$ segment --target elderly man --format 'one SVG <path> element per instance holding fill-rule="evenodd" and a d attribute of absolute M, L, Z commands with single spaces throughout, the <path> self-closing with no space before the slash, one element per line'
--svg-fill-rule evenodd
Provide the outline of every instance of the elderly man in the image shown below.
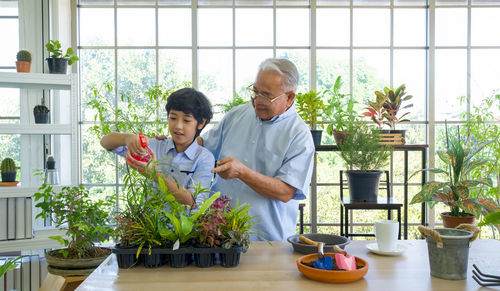
<path fill-rule="evenodd" d="M 232 197 L 233 208 L 238 200 L 239 204 L 248 203 L 251 208 L 249 214 L 259 216 L 255 219 L 258 234 L 271 241 L 284 241 L 289 236 L 295 234 L 298 209 L 298 201 L 306 198 L 308 192 L 313 164 L 314 146 L 310 131 L 295 109 L 294 100 L 299 80 L 299 74 L 294 64 L 286 59 L 268 59 L 260 64 L 256 80 L 252 87 L 252 102 L 234 108 L 224 116 L 221 122 L 201 137 L 203 146 L 212 152 L 218 162 L 212 172 L 218 174 L 212 189 Z M 251 240 L 260 240 L 257 236 L 252 235 Z"/>

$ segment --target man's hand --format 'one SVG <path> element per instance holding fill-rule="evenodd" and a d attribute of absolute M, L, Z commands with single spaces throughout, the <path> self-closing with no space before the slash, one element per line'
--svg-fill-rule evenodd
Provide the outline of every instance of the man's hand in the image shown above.
<path fill-rule="evenodd" d="M 146 177 L 150 177 L 150 176 L 153 171 L 154 160 L 155 162 L 156 160 L 156 155 L 153 151 L 152 154 L 152 159 L 150 163 L 142 162 L 135 159 L 131 156 L 130 151 L 129 149 L 127 152 L 126 159 L 126 163 L 133 169 L 137 171 L 141 174 Z M 155 171 L 158 172 L 158 169 L 156 165 L 155 166 Z"/>
<path fill-rule="evenodd" d="M 232 157 L 226 157 L 228 158 L 224 158 L 217 162 L 217 167 L 211 170 L 212 173 L 216 173 L 222 178 L 228 180 L 226 179 L 240 178 L 241 176 L 248 168 L 242 163 L 239 160 Z"/>

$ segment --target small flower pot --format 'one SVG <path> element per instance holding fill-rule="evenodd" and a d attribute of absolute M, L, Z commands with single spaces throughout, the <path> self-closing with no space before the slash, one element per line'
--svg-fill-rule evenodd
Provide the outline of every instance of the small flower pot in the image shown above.
<path fill-rule="evenodd" d="M 133 266 L 138 263 L 138 260 L 136 256 L 137 247 L 130 246 L 128 247 L 121 247 L 118 243 L 113 250 L 113 251 L 116 255 L 119 268 L 129 268 Z"/>
<path fill-rule="evenodd" d="M 315 146 L 317 145 L 321 145 L 322 130 L 311 130 L 311 132 L 313 140 Z"/>
<path fill-rule="evenodd" d="M 17 173 L 18 172 L 11 172 L 5 173 L 1 172 L 2 182 L 15 182 L 16 177 Z"/>
<path fill-rule="evenodd" d="M 23 61 L 16 61 L 16 66 L 17 72 L 29 73 L 30 72 L 31 62 Z"/>
<path fill-rule="evenodd" d="M 47 169 L 55 169 L 55 163 L 57 162 L 53 161 L 47 161 L 46 163 Z"/>
<path fill-rule="evenodd" d="M 68 59 L 62 58 L 47 58 L 46 60 L 48 65 L 49 73 L 54 74 L 66 74 L 67 72 L 68 63 Z"/>
<path fill-rule="evenodd" d="M 181 268 L 186 267 L 189 263 L 189 254 L 181 253 L 183 254 L 171 254 L 170 257 L 170 266 L 176 268 Z"/>
<path fill-rule="evenodd" d="M 215 264 L 215 253 L 195 253 L 194 256 L 194 261 L 196 266 L 202 268 L 206 268 L 211 266 Z"/>
<path fill-rule="evenodd" d="M 164 264 L 163 263 L 162 259 L 161 254 L 157 254 L 154 253 L 150 254 L 146 254 L 142 255 L 144 260 L 144 267 L 149 268 L 157 268 Z"/>
<path fill-rule="evenodd" d="M 238 266 L 240 260 L 240 256 L 242 251 L 242 247 L 235 246 L 228 251 L 220 253 L 221 266 L 228 268 Z"/>
<path fill-rule="evenodd" d="M 48 122 L 49 113 L 48 112 L 46 113 L 34 113 L 35 121 L 36 124 L 47 124 Z"/>

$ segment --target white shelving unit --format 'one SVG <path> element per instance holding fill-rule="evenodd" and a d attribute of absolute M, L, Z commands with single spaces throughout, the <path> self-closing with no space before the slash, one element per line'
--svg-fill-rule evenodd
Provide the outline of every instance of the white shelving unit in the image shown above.
<path fill-rule="evenodd" d="M 71 169 L 59 169 L 60 171 L 71 172 L 70 177 L 71 185 L 79 185 L 78 130 L 78 82 L 76 74 L 59 75 L 55 74 L 0 72 L 0 88 L 18 88 L 26 91 L 21 93 L 21 98 L 33 98 L 32 94 L 33 90 L 64 90 L 69 92 L 69 121 L 62 124 L 37 124 L 25 121 L 33 119 L 21 119 L 21 124 L 0 124 L 0 134 L 33 135 L 62 135 L 69 136 L 70 140 L 70 147 L 69 152 Z M 0 241 L 0 252 L 4 252 L 59 247 L 59 242 L 47 238 L 50 235 L 54 235 L 54 230 L 49 230 L 42 229 L 34 231 L 35 235 L 32 239 L 15 239 Z M 0 198 L 7 198 L 30 197 L 37 191 L 38 187 L 33 182 L 23 183 L 22 177 L 19 185 L 15 187 L 0 187 Z M 26 162 L 33 157 L 43 155 L 43 152 L 38 153 L 31 149 L 20 149 L 22 168 L 30 164 Z M 62 186 L 55 186 L 55 191 L 61 190 Z M 29 108 L 30 114 L 32 114 L 32 108 Z M 33 200 L 33 207 L 37 203 Z M 66 95 L 58 98 L 64 98 Z"/>

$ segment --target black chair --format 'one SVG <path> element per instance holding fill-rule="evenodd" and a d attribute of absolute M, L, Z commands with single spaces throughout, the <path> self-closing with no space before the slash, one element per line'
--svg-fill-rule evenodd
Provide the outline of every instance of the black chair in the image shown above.
<path fill-rule="evenodd" d="M 385 185 L 385 187 L 378 189 L 387 191 L 387 197 L 378 197 L 377 202 L 364 202 L 350 201 L 350 198 L 343 196 L 344 189 L 348 189 L 347 182 L 343 177 L 344 171 L 340 170 L 340 197 L 341 201 L 340 212 L 340 221 L 341 236 L 349 237 L 351 238 L 355 236 L 360 237 L 373 237 L 376 235 L 372 233 L 349 233 L 349 210 L 388 210 L 388 219 L 392 220 L 392 210 L 397 210 L 397 219 L 399 223 L 399 230 L 398 239 L 401 239 L 401 211 L 402 203 L 395 201 L 391 196 L 389 176 L 389 171 L 385 171 L 385 181 L 380 181 L 380 185 Z"/>

